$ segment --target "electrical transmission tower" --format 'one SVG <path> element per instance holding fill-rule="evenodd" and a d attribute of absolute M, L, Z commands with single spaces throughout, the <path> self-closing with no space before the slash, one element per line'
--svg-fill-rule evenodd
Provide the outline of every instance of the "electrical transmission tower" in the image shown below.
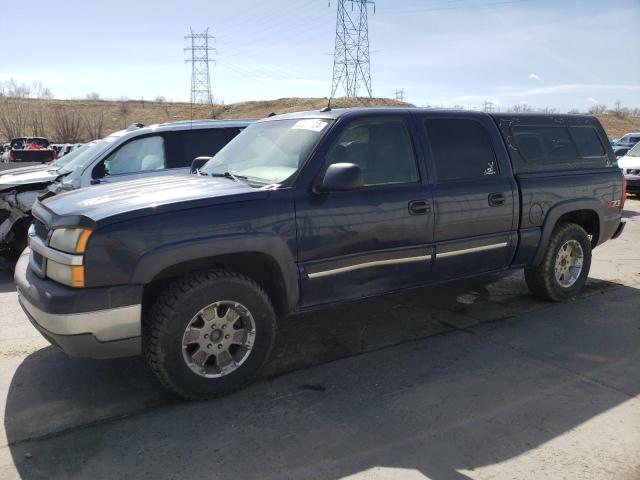
<path fill-rule="evenodd" d="M 333 75 L 331 98 L 335 96 L 340 86 L 342 86 L 347 97 L 357 97 L 361 86 L 363 85 L 369 97 L 373 97 L 372 92 L 370 66 L 370 55 L 368 29 L 368 18 L 369 6 L 373 5 L 375 14 L 375 2 L 371 0 L 337 0 L 337 19 Z"/>
<path fill-rule="evenodd" d="M 483 105 L 483 111 L 489 113 L 494 112 L 494 108 L 495 106 L 493 102 L 489 101 L 485 101 Z"/>
<path fill-rule="evenodd" d="M 208 27 L 203 33 L 194 33 L 193 29 L 190 29 L 190 35 L 185 36 L 185 40 L 190 38 L 191 42 L 191 46 L 184 49 L 186 51 L 191 52 L 191 58 L 184 61 L 192 64 L 191 91 L 191 104 L 213 104 L 213 98 L 211 92 L 211 87 L 209 65 L 212 60 L 209 59 L 209 52 L 215 52 L 215 48 L 209 47 L 209 41 L 216 39 L 210 35 Z"/>
<path fill-rule="evenodd" d="M 402 102 L 406 101 L 405 100 L 405 90 L 403 89 L 398 90 L 397 88 L 395 95 L 396 95 L 396 100 Z"/>

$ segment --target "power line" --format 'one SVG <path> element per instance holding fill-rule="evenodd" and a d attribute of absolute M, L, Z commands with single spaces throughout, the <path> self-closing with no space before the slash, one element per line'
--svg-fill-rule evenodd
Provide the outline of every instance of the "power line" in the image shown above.
<path fill-rule="evenodd" d="M 375 14 L 375 0 L 337 0 L 337 19 L 331 99 L 336 95 L 338 89 L 342 86 L 347 97 L 357 97 L 361 86 L 365 88 L 369 96 L 372 97 L 372 91 L 370 67 L 370 54 L 368 30 L 368 17 L 369 5 L 373 5 Z M 351 12 L 347 7 L 348 3 L 351 7 Z"/>
<path fill-rule="evenodd" d="M 208 27 L 203 33 L 194 33 L 193 29 L 190 29 L 190 35 L 184 36 L 185 40 L 191 40 L 191 46 L 184 49 L 186 51 L 191 52 L 191 58 L 184 61 L 192 64 L 191 91 L 191 104 L 213 104 L 213 98 L 211 92 L 211 85 L 209 67 L 211 61 L 209 57 L 209 52 L 215 52 L 215 49 L 209 46 L 209 41 L 216 39 L 210 35 Z"/>

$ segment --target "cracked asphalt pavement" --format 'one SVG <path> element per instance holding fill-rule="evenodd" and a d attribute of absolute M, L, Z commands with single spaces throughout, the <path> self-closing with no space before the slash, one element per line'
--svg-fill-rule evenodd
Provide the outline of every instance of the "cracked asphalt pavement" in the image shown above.
<path fill-rule="evenodd" d="M 0 479 L 105 478 L 318 479 L 597 479 L 640 480 L 640 199 L 628 199 L 625 216 L 628 225 L 622 237 L 595 249 L 589 285 L 578 298 L 557 305 L 536 300 L 528 293 L 521 273 L 417 290 L 284 319 L 264 379 L 237 394 L 209 402 L 182 402 L 163 391 L 140 358 L 100 361 L 69 358 L 42 340 L 20 310 L 9 271 L 0 271 L 0 411 L 4 425 L 0 433 Z"/>

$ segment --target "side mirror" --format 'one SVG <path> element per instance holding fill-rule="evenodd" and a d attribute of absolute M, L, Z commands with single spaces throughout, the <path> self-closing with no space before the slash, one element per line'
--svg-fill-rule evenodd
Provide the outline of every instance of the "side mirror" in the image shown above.
<path fill-rule="evenodd" d="M 364 184 L 361 168 L 355 164 L 349 163 L 336 163 L 329 166 L 326 171 L 319 190 L 325 192 L 335 191 L 335 192 L 355 190 L 361 188 Z"/>
<path fill-rule="evenodd" d="M 202 156 L 194 159 L 191 165 L 190 174 L 194 174 L 204 166 L 212 157 L 206 157 Z"/>
<path fill-rule="evenodd" d="M 103 179 L 106 174 L 106 170 L 105 163 L 101 162 L 93 168 L 92 175 L 92 179 L 95 180 Z"/>

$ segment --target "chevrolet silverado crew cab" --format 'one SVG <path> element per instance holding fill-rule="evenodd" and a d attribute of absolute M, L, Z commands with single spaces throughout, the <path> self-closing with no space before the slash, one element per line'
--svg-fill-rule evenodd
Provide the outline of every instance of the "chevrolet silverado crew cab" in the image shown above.
<path fill-rule="evenodd" d="M 15 278 L 21 304 L 35 327 L 52 343 L 72 355 L 105 358 L 142 354 L 165 387 L 186 398 L 206 398 L 229 393 L 253 380 L 270 353 L 278 319 L 290 313 L 474 275 L 524 268 L 528 285 L 535 295 L 556 302 L 579 293 L 589 273 L 592 249 L 622 232 L 621 214 L 625 197 L 622 173 L 596 117 L 500 114 L 412 109 L 348 109 L 276 116 L 252 124 L 192 175 L 156 177 L 64 193 L 36 203 L 29 244 L 16 266 Z"/>
<path fill-rule="evenodd" d="M 85 146 L 79 147 L 50 164 L 10 170 L 0 175 L 0 250 L 17 256 L 24 250 L 27 240 L 27 230 L 32 221 L 31 210 L 33 204 L 38 197 L 104 183 L 114 183 L 134 179 L 162 175 L 188 173 L 193 160 L 197 157 L 216 153 L 250 123 L 246 121 L 197 120 L 176 122 L 144 127 L 135 123 L 127 129 L 113 133 L 105 138 L 96 140 Z"/>

